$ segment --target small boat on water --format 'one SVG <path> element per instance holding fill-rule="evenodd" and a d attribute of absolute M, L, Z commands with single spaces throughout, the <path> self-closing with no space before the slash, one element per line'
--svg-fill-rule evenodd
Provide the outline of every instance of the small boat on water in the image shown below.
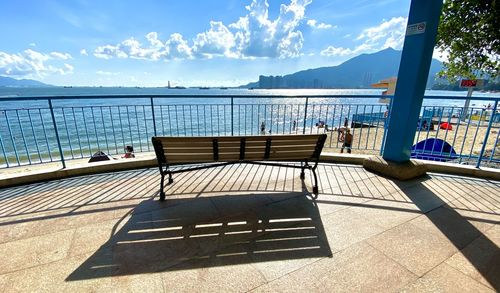
<path fill-rule="evenodd" d="M 199 87 L 200 90 L 207 90 L 211 88 L 208 87 Z"/>

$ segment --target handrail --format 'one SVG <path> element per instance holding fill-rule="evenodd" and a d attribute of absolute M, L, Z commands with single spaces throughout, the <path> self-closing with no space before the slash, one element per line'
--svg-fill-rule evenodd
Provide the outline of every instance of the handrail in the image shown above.
<path fill-rule="evenodd" d="M 367 95 L 329 94 L 330 95 L 285 95 L 265 94 L 251 93 L 240 95 L 228 94 L 222 94 L 218 95 L 212 94 L 144 94 L 110 95 L 48 95 L 26 96 L 18 96 L 14 97 L 10 96 L 4 97 L 0 97 L 0 101 L 4 101 L 49 100 L 49 99 L 56 100 L 89 99 L 113 99 L 142 98 L 146 99 L 155 98 L 187 98 L 191 99 L 208 98 L 251 98 L 255 99 L 284 98 L 345 98 L 371 98 L 375 99 L 384 98 L 391 99 L 395 96 Z M 498 97 L 474 96 L 470 97 L 462 96 L 440 96 L 432 95 L 430 96 L 424 95 L 424 99 L 436 100 L 466 100 L 464 99 L 474 100 L 491 101 L 500 100 L 500 96 Z"/>

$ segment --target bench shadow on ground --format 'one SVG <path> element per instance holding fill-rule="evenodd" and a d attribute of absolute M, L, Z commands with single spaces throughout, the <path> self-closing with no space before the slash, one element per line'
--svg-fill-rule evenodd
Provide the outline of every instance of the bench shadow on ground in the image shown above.
<path fill-rule="evenodd" d="M 320 179 L 320 197 L 313 201 L 309 196 L 311 178 L 306 174 L 306 183 L 301 182 L 298 173 L 285 168 L 258 168 L 244 165 L 195 171 L 187 176 L 176 176 L 175 183 L 167 188 L 167 201 L 163 205 L 153 198 L 158 192 L 159 175 L 157 168 L 73 178 L 0 190 L 0 226 L 23 225 L 24 223 L 74 217 L 110 210 L 132 210 L 117 223 L 108 241 L 67 277 L 67 281 L 105 277 L 279 260 L 326 257 L 331 255 L 319 211 L 320 205 L 337 205 L 398 211 L 425 215 L 440 232 L 456 247 L 479 274 L 491 284 L 494 289 L 499 290 L 500 255 L 498 246 L 479 230 L 473 222 L 496 224 L 500 203 L 499 185 L 497 181 L 441 175 L 434 175 L 407 182 L 392 181 L 365 171 L 359 166 L 321 164 L 319 169 Z M 477 185 L 491 190 L 486 193 L 476 190 Z M 467 196 L 460 195 L 454 190 L 463 190 Z M 404 208 L 409 204 L 417 208 Z"/>
<path fill-rule="evenodd" d="M 287 200 L 262 205 L 262 201 L 266 194 L 256 196 L 230 195 L 201 198 L 189 202 L 185 199 L 169 199 L 169 207 L 147 213 L 130 213 L 125 223 L 118 223 L 114 235 L 71 274 L 67 277 L 68 281 L 114 276 L 167 271 L 279 260 L 328 257 L 332 254 L 326 238 L 324 228 L 315 202 L 301 193 L 286 193 L 282 194 Z M 150 199 L 140 204 L 135 210 L 141 210 L 141 205 L 149 205 Z M 224 205 L 230 201 L 234 204 Z M 248 206 L 259 207 L 253 209 Z M 213 203 L 220 202 L 218 206 Z"/>

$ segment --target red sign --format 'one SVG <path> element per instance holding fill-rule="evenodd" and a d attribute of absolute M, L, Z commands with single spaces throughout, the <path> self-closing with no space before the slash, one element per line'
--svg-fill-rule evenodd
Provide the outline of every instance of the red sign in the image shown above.
<path fill-rule="evenodd" d="M 460 87 L 465 87 L 467 88 L 472 87 L 476 87 L 477 85 L 477 80 L 463 79 L 462 81 L 461 79 Z"/>

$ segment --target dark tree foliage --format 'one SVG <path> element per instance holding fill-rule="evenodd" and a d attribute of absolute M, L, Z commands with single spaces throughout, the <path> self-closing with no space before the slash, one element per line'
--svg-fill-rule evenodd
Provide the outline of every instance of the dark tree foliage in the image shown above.
<path fill-rule="evenodd" d="M 451 81 L 457 80 L 461 77 L 472 78 L 487 77 L 485 78 L 495 79 L 499 77 L 500 57 L 500 0 L 444 0 L 442 13 L 438 30 L 438 34 L 436 47 L 442 52 L 449 52 L 448 62 L 444 62 L 444 68 L 440 75 Z"/>

